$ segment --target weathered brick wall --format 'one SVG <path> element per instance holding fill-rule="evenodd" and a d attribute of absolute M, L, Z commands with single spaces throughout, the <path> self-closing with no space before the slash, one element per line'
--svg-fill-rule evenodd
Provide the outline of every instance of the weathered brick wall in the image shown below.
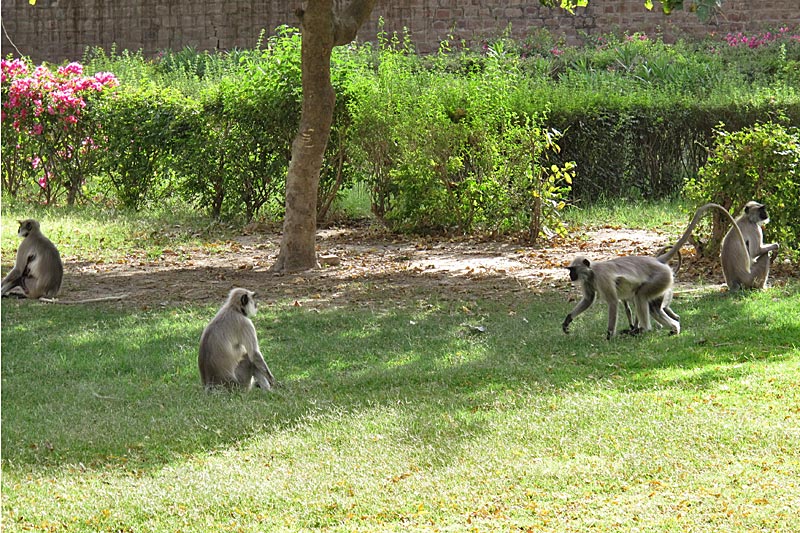
<path fill-rule="evenodd" d="M 243 0 L 165 0 L 37 0 L 35 7 L 26 0 L 2 0 L 3 24 L 2 55 L 14 52 L 10 38 L 22 54 L 31 56 L 35 61 L 79 60 L 87 46 L 109 47 L 115 43 L 118 49 L 142 50 L 148 56 L 164 49 L 180 49 L 188 45 L 201 49 L 253 47 L 262 29 L 270 32 L 280 24 L 297 25 L 293 10 L 302 3 L 298 0 L 247 1 Z M 800 0 L 724 0 L 723 12 L 707 23 L 700 22 L 694 14 L 684 11 L 665 16 L 657 8 L 651 13 L 643 8 L 644 0 L 591 0 L 589 8 L 578 10 L 576 17 L 543 7 L 535 0 L 379 0 L 372 19 L 360 32 L 361 39 L 375 38 L 378 17 L 383 17 L 386 31 L 409 30 L 419 50 L 424 52 L 435 50 L 439 41 L 450 36 L 473 43 L 498 34 L 509 27 L 513 36 L 524 36 L 536 28 L 545 28 L 574 42 L 581 33 L 598 34 L 616 31 L 662 33 L 667 40 L 686 35 L 704 36 L 712 32 L 754 32 L 783 26 L 800 27 Z"/>

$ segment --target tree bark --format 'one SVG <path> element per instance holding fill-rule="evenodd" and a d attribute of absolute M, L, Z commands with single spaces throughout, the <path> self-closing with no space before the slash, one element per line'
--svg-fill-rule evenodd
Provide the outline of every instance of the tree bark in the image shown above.
<path fill-rule="evenodd" d="M 292 155 L 287 174 L 286 189 L 286 210 L 279 254 L 270 271 L 277 272 L 297 272 L 317 267 L 315 244 L 317 220 L 316 208 L 321 167 L 332 124 L 335 101 L 335 96 L 330 77 L 330 58 L 334 46 L 346 44 L 354 39 L 359 28 L 371 13 L 375 0 L 353 0 L 334 12 L 334 0 L 308 0 L 305 9 L 298 9 L 296 13 L 300 19 L 302 36 L 301 59 L 303 99 L 299 129 L 292 145 Z M 345 2 L 338 0 L 337 6 Z"/>

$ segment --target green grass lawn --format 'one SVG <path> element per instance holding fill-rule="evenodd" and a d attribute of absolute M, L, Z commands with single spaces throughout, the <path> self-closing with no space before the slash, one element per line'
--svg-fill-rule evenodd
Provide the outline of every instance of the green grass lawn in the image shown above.
<path fill-rule="evenodd" d="M 427 531 L 704 531 L 798 531 L 800 519 L 800 283 L 792 284 L 734 296 L 708 289 L 677 295 L 673 307 L 681 316 L 682 332 L 677 338 L 658 330 L 642 337 L 605 340 L 605 308 L 599 304 L 574 322 L 572 335 L 561 334 L 560 323 L 572 305 L 559 293 L 537 295 L 514 292 L 469 304 L 423 296 L 409 305 L 311 310 L 285 301 L 263 302 L 255 322 L 266 359 L 281 386 L 272 393 L 203 393 L 195 361 L 200 333 L 217 308 L 201 306 L 124 310 L 112 305 L 59 306 L 4 299 L 2 305 L 2 518 L 4 531 Z M 487 330 L 477 334 L 464 325 L 479 321 Z"/>

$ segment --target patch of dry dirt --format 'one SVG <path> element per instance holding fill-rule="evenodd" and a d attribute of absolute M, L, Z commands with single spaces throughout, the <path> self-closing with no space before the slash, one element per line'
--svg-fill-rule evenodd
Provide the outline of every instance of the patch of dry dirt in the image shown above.
<path fill-rule="evenodd" d="M 336 256 L 341 263 L 300 274 L 281 276 L 268 272 L 278 253 L 279 235 L 262 233 L 241 236 L 221 246 L 222 252 L 180 247 L 165 251 L 159 260 L 130 262 L 125 264 L 90 263 L 77 258 L 65 258 L 65 278 L 60 299 L 70 301 L 127 293 L 126 298 L 111 305 L 144 308 L 193 304 L 220 303 L 232 286 L 240 286 L 255 290 L 264 304 L 279 300 L 315 307 L 358 305 L 378 308 L 412 302 L 424 297 L 467 301 L 517 293 L 523 298 L 535 291 L 572 291 L 564 267 L 577 255 L 585 255 L 592 260 L 605 260 L 619 255 L 652 254 L 675 237 L 646 231 L 615 228 L 600 229 L 544 248 L 535 248 L 508 240 L 452 239 L 435 239 L 400 237 L 363 228 L 333 228 L 318 233 L 318 254 Z M 684 251 L 684 266 L 678 278 L 679 283 L 701 279 L 706 283 L 722 283 L 721 270 L 714 262 L 697 260 L 688 246 Z"/>

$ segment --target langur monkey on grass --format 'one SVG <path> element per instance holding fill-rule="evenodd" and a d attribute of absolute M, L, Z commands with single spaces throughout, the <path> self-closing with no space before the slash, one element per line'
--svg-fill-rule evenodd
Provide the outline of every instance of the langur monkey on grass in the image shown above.
<path fill-rule="evenodd" d="M 2 286 L 0 290 L 3 297 L 10 295 L 20 295 L 16 292 L 10 292 L 18 286 L 26 298 L 37 299 L 44 297 L 55 297 L 60 289 L 63 276 L 63 265 L 58 250 L 52 242 L 42 234 L 39 222 L 33 219 L 19 221 L 18 235 L 23 238 L 17 251 L 15 264 L 11 271 L 2 279 Z"/>
<path fill-rule="evenodd" d="M 770 262 L 769 252 L 779 249 L 778 243 L 764 245 L 762 226 L 770 221 L 764 205 L 754 201 L 749 201 L 744 207 L 742 214 L 735 220 L 734 224 L 724 237 L 721 248 L 721 259 L 724 276 L 730 291 L 734 291 L 744 288 L 755 289 L 763 289 L 766 285 L 769 276 Z"/>
<path fill-rule="evenodd" d="M 257 311 L 253 292 L 242 288 L 234 288 L 230 292 L 226 301 L 214 318 L 206 327 L 201 336 L 198 362 L 202 382 L 207 391 L 220 384 L 228 388 L 239 387 L 249 390 L 255 382 L 258 387 L 264 390 L 269 390 L 275 386 L 276 382 L 260 351 L 255 328 L 250 317 L 254 316 Z"/>
<path fill-rule="evenodd" d="M 727 210 L 719 204 L 709 203 L 702 206 L 697 210 L 693 219 L 676 244 L 667 251 L 658 255 L 658 260 L 665 263 L 679 250 L 688 239 L 703 213 L 711 208 L 716 208 L 726 215 L 732 224 L 723 241 L 721 247 L 721 261 L 726 283 L 731 291 L 747 288 L 764 288 L 768 279 L 770 263 L 769 253 L 779 248 L 778 244 L 764 245 L 762 226 L 770 221 L 764 205 L 750 200 L 744 207 L 742 215 L 735 220 Z"/>
<path fill-rule="evenodd" d="M 680 330 L 680 323 L 665 312 L 664 307 L 668 307 L 673 283 L 673 274 L 671 268 L 654 257 L 628 256 L 601 262 L 592 263 L 584 257 L 576 257 L 568 267 L 571 281 L 580 281 L 583 294 L 583 298 L 566 317 L 562 325 L 563 333 L 569 333 L 569 325 L 576 317 L 590 307 L 594 302 L 598 293 L 608 306 L 608 316 L 607 339 L 611 339 L 616 333 L 617 309 L 619 302 L 633 302 L 636 315 L 637 331 L 647 331 L 651 330 L 650 313 L 661 324 L 670 329 L 672 334 L 678 334 Z"/>

